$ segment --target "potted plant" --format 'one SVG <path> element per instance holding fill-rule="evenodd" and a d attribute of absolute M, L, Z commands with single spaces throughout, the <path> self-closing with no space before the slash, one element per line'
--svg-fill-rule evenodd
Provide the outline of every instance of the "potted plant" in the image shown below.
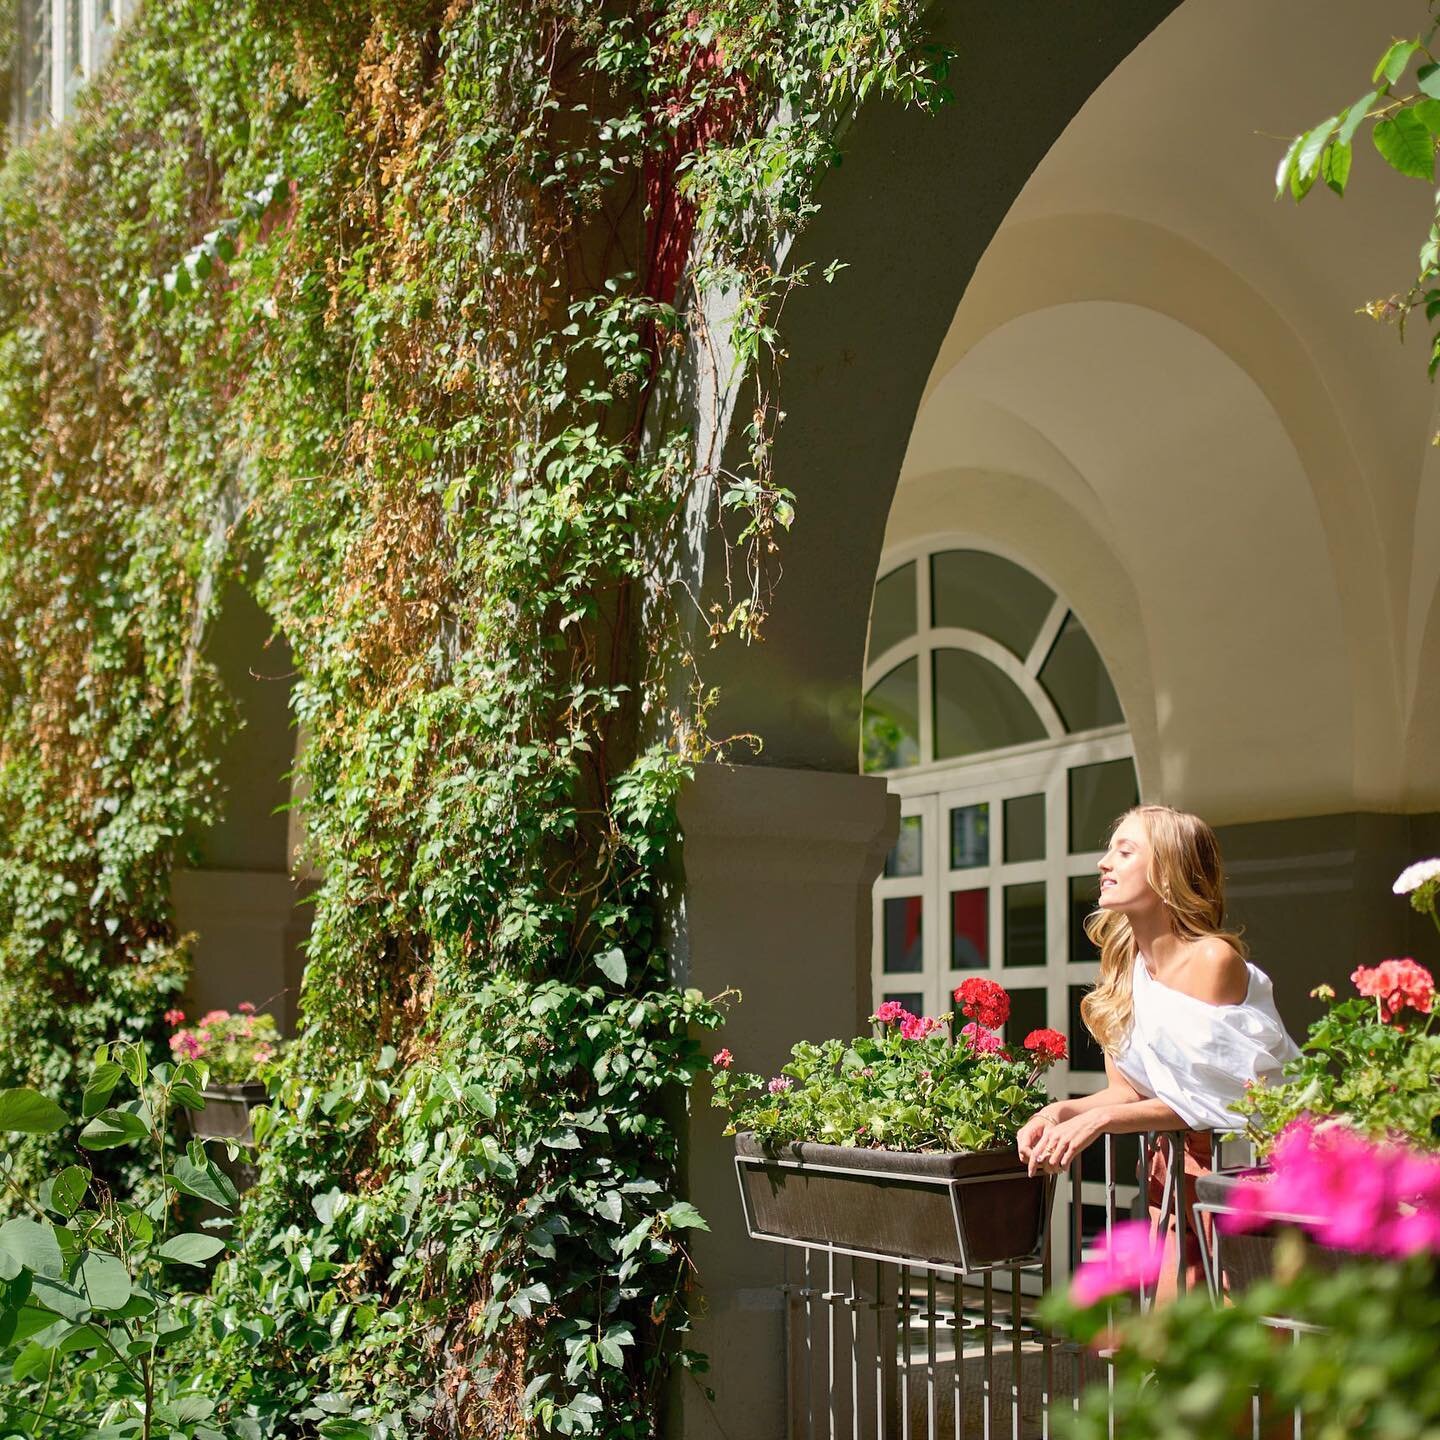
<path fill-rule="evenodd" d="M 1253 1207 L 1249 1187 L 1269 1183 L 1272 1155 L 1280 1138 L 1317 1121 L 1374 1141 L 1402 1143 L 1424 1152 L 1440 1150 L 1440 1035 L 1433 1033 L 1435 984 L 1429 971 L 1408 956 L 1356 969 L 1350 977 L 1357 994 L 1340 1000 L 1331 986 L 1321 985 L 1311 995 L 1328 1003 L 1327 1012 L 1311 1026 L 1299 1056 L 1287 1065 L 1281 1083 L 1252 1087 L 1236 1107 L 1258 1149 L 1259 1165 L 1199 1176 L 1196 1193 L 1203 1208 L 1222 1215 Z M 1277 1232 L 1286 1221 L 1274 1219 L 1243 1234 L 1226 1234 L 1219 1243 L 1220 1266 L 1232 1292 L 1271 1275 Z M 1409 866 L 1393 886 L 1438 925 L 1435 894 L 1440 887 L 1440 858 Z M 1311 1239 L 1307 1262 L 1322 1269 L 1334 1268 L 1342 1259 L 1336 1248 Z M 1294 1223 L 1305 1219 L 1276 1205 L 1272 1209 Z"/>
<path fill-rule="evenodd" d="M 954 992 L 965 1025 L 952 1041 L 950 1018 L 917 1017 L 893 1001 L 878 1007 L 873 1036 L 796 1045 L 780 1074 L 772 1078 L 737 1072 L 728 1049 L 714 1056 L 714 1103 L 731 1112 L 726 1133 L 736 1135 L 736 1168 L 750 1235 L 791 1244 L 828 1246 L 859 1256 L 942 1265 L 970 1272 L 1038 1261 L 1043 1249 L 1054 1181 L 1028 1174 L 1013 1145 L 1018 1129 L 1047 1099 L 1041 1075 L 1065 1054 L 1065 1037 L 1052 1029 L 1033 1030 L 1019 1047 L 1007 1045 L 997 1032 L 1009 1017 L 1009 995 L 995 981 L 973 976 Z"/>
<path fill-rule="evenodd" d="M 168 1044 L 176 1061 L 190 1061 L 204 1067 L 208 1077 L 202 1090 L 206 1108 L 190 1115 L 191 1132 L 200 1140 L 218 1140 L 246 1146 L 254 1145 L 250 1112 L 268 1098 L 266 1088 L 259 1078 L 260 1068 L 278 1056 L 282 1041 L 274 1018 L 248 1002 L 239 1004 L 236 1012 L 212 1010 L 188 1027 L 181 1010 L 168 1011 L 165 1018 L 174 1031 Z"/>

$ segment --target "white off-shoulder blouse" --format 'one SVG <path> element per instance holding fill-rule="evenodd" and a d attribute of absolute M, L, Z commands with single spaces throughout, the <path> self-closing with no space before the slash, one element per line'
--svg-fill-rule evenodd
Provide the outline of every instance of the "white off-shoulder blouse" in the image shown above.
<path fill-rule="evenodd" d="M 1299 1052 L 1276 1011 L 1271 980 L 1262 970 L 1247 962 L 1249 983 L 1245 999 L 1239 1004 L 1211 1004 L 1162 984 L 1152 976 L 1145 958 L 1137 953 L 1133 976 L 1133 1026 L 1124 1048 L 1114 1055 L 1115 1066 L 1143 1097 L 1160 1099 L 1192 1129 L 1224 1132 L 1242 1129 L 1242 1119 L 1227 1108 L 1253 1080 L 1276 1080 L 1283 1064 Z"/>

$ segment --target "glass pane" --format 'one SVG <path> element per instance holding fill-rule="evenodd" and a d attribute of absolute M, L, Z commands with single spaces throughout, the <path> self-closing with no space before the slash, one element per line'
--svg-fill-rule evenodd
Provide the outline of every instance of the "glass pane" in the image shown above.
<path fill-rule="evenodd" d="M 1133 759 L 1124 759 L 1072 768 L 1068 776 L 1069 806 L 1069 848 L 1071 854 L 1104 851 L 1110 832 L 1120 816 L 1139 803 L 1138 784 Z"/>
<path fill-rule="evenodd" d="M 922 944 L 922 900 L 919 896 L 887 898 L 884 902 L 884 955 L 883 968 L 886 973 L 920 973 L 923 967 Z"/>
<path fill-rule="evenodd" d="M 1042 881 L 1004 887 L 1004 962 L 1006 966 L 1043 966 L 1046 962 L 1046 884 Z"/>
<path fill-rule="evenodd" d="M 915 764 L 919 761 L 918 722 L 918 660 L 913 658 L 893 669 L 872 688 L 866 697 L 862 717 L 863 767 L 866 772 L 895 769 Z"/>
<path fill-rule="evenodd" d="M 953 893 L 951 899 L 952 921 L 951 954 L 951 968 L 955 970 L 985 968 L 988 964 L 988 889 L 981 888 Z"/>
<path fill-rule="evenodd" d="M 1025 659 L 1055 599 L 1049 588 L 1023 568 L 1003 558 L 982 552 L 961 550 L 937 553 L 931 557 L 932 611 L 933 625 L 970 629 L 993 638 L 1021 659 Z"/>
<path fill-rule="evenodd" d="M 1045 798 L 1043 793 L 1007 799 L 1004 805 L 1004 863 L 1017 863 L 1043 859 L 1045 854 Z"/>
<path fill-rule="evenodd" d="M 1098 874 L 1090 876 L 1076 876 L 1069 879 L 1069 912 L 1070 916 L 1069 959 L 1070 963 L 1097 963 L 1100 954 L 1084 930 L 1084 920 L 1095 910 L 1098 900 Z"/>
<path fill-rule="evenodd" d="M 902 817 L 897 842 L 888 855 L 885 863 L 884 874 L 888 877 L 908 877 L 921 875 L 922 869 L 923 816 Z"/>
<path fill-rule="evenodd" d="M 952 808 L 950 812 L 951 839 L 950 844 L 950 869 L 961 869 L 989 865 L 988 802 L 974 805 Z"/>
<path fill-rule="evenodd" d="M 1080 1004 L 1090 987 L 1086 985 L 1070 985 L 1069 990 L 1069 1007 L 1070 1067 L 1072 1071 L 1094 1072 L 1099 1073 L 1104 1071 L 1104 1060 L 1102 1051 L 1085 1026 L 1081 1017 Z"/>
<path fill-rule="evenodd" d="M 917 609 L 915 563 L 911 562 L 889 573 L 876 583 L 873 596 L 867 663 L 872 662 L 889 648 L 915 633 Z"/>
<path fill-rule="evenodd" d="M 1125 718 L 1105 667 L 1089 636 L 1072 612 L 1067 617 L 1039 673 L 1039 680 L 1055 703 L 1068 731 L 1073 732 L 1122 723 Z"/>
<path fill-rule="evenodd" d="M 995 666 L 976 654 L 953 649 L 939 649 L 933 655 L 935 739 L 937 759 L 955 758 L 1046 738 L 1046 732 L 1037 714 L 1015 684 Z"/>
<path fill-rule="evenodd" d="M 1011 1014 L 1004 1031 L 1007 1042 L 1017 1047 L 1021 1047 L 1026 1036 L 1034 1030 L 1047 1027 L 1047 996 L 1044 988 L 1013 988 L 1011 992 Z"/>

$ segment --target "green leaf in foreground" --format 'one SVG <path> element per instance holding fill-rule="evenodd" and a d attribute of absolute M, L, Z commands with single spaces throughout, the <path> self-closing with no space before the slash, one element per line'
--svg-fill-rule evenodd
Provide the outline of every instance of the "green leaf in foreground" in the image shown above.
<path fill-rule="evenodd" d="M 169 1262 L 198 1266 L 202 1265 L 225 1248 L 225 1241 L 219 1237 L 191 1232 L 186 1232 L 174 1237 L 163 1244 L 156 1253 L 160 1258 Z"/>
<path fill-rule="evenodd" d="M 1427 181 L 1434 180 L 1435 142 L 1422 120 L 1410 109 L 1402 109 L 1392 117 L 1379 121 L 1374 127 L 1373 138 L 1376 148 L 1391 167 L 1403 174 Z"/>
<path fill-rule="evenodd" d="M 146 1139 L 149 1134 L 149 1128 L 140 1116 L 131 1112 L 113 1109 L 107 1109 L 98 1114 L 81 1133 L 78 1141 L 83 1147 L 93 1150 L 109 1149 Z"/>
<path fill-rule="evenodd" d="M 52 1226 L 24 1217 L 9 1220 L 0 1226 L 0 1278 L 14 1278 L 22 1267 L 37 1275 L 61 1277 L 65 1271 L 61 1250 Z"/>
<path fill-rule="evenodd" d="M 31 1134 L 53 1134 L 68 1123 L 68 1116 L 54 1101 L 30 1089 L 19 1088 L 0 1091 L 0 1131 Z"/>

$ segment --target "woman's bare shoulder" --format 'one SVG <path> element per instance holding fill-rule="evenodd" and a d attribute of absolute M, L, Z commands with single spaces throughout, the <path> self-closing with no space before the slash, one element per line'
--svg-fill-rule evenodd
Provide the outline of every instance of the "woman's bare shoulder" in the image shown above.
<path fill-rule="evenodd" d="M 1182 977 L 1185 990 L 1195 998 L 1217 1005 L 1240 1004 L 1245 1000 L 1249 985 L 1249 972 L 1244 958 L 1228 940 L 1218 936 L 1210 936 L 1194 941 L 1187 949 Z"/>

